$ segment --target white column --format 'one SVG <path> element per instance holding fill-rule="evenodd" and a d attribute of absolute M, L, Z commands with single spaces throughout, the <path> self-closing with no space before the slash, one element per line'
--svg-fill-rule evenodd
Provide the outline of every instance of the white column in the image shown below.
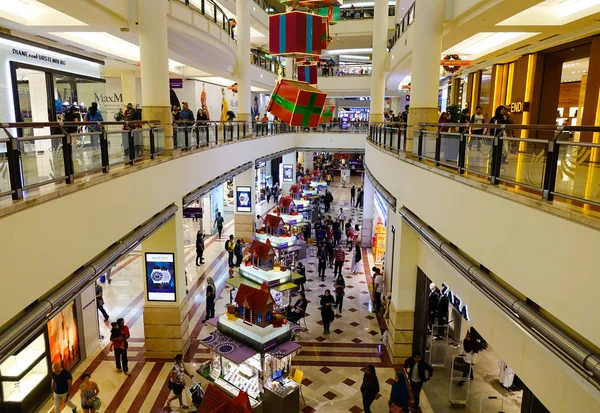
<path fill-rule="evenodd" d="M 135 105 L 141 103 L 136 101 L 136 79 L 134 71 L 121 71 L 121 83 L 122 97 L 122 101 L 124 108 L 127 104 L 132 103 L 135 107 Z"/>
<path fill-rule="evenodd" d="M 366 248 L 371 247 L 372 243 L 373 219 L 374 197 L 374 188 L 369 178 L 365 176 L 363 188 L 363 220 L 361 228 L 361 245 Z"/>
<path fill-rule="evenodd" d="M 251 117 L 250 112 L 251 104 L 250 69 L 249 59 L 250 55 L 250 8 L 251 2 L 247 0 L 237 0 L 236 5 L 236 18 L 237 24 L 235 29 L 235 33 L 237 41 L 237 48 L 236 67 L 238 87 L 238 115 L 237 119 L 241 121 L 249 121 Z"/>
<path fill-rule="evenodd" d="M 138 15 L 141 73 L 142 103 L 143 110 L 142 115 L 144 120 L 158 120 L 165 124 L 171 123 L 171 116 L 169 82 L 167 21 L 168 2 L 160 0 L 139 0 L 138 5 Z M 165 144 L 167 149 L 173 149 L 172 128 L 165 126 Z"/>
<path fill-rule="evenodd" d="M 372 60 L 371 93 L 370 110 L 370 121 L 375 122 L 381 122 L 383 119 L 385 87 L 385 67 L 387 52 L 388 7 L 388 0 L 375 0 L 374 13 L 372 47 L 373 45 Z"/>
<path fill-rule="evenodd" d="M 252 166 L 251 168 L 234 177 L 234 236 L 236 239 L 240 238 L 247 242 L 251 240 L 254 234 L 254 225 L 256 213 L 255 200 L 255 177 L 256 169 Z M 250 191 L 249 195 L 250 199 L 251 211 L 239 211 L 237 205 L 237 201 L 240 191 L 238 191 L 241 187 L 249 187 Z"/>
<path fill-rule="evenodd" d="M 411 85 L 411 98 L 408 122 L 409 126 L 408 136 L 413 137 L 412 126 L 422 122 L 438 122 L 438 96 L 442 42 L 444 11 L 444 3 L 437 0 L 417 0 L 416 8 L 427 13 L 420 13 L 414 22 L 413 33 L 414 38 L 419 39 L 419 46 L 413 49 L 412 60 Z M 409 140 L 408 150 L 414 141 Z"/>
<path fill-rule="evenodd" d="M 311 171 L 311 173 L 314 167 L 314 153 L 312 152 L 304 152 L 304 167 L 306 171 L 307 168 Z"/>
<path fill-rule="evenodd" d="M 280 165 L 280 182 L 283 195 L 288 195 L 291 186 L 296 183 L 296 151 L 290 153 L 283 156 L 282 158 L 282 162 Z M 284 182 L 284 167 L 289 167 L 290 165 L 292 168 L 292 182 Z"/>

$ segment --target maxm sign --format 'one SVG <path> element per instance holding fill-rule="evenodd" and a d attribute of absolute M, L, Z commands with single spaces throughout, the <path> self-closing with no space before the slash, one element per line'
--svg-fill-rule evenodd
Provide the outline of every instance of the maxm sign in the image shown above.
<path fill-rule="evenodd" d="M 455 294 L 452 291 L 445 283 L 442 283 L 442 287 L 441 294 L 446 295 L 449 301 L 464 318 L 468 321 L 469 319 L 468 310 L 467 306 L 463 304 L 460 298 Z"/>

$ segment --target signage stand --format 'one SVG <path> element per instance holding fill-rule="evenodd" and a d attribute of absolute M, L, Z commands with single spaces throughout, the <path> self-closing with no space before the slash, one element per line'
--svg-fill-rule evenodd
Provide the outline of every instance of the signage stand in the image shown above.
<path fill-rule="evenodd" d="M 493 412 L 504 413 L 503 404 L 504 406 L 504 397 L 492 396 L 488 396 L 486 397 L 482 397 L 480 403 L 480 413 L 487 412 Z"/>
<path fill-rule="evenodd" d="M 465 361 L 465 355 L 452 355 L 452 361 L 449 391 L 449 404 L 451 407 L 455 406 L 466 407 L 468 399 L 471 380 L 470 381 L 471 369 L 471 365 Z M 466 377 L 462 376 L 466 370 Z M 464 381 L 464 384 L 459 384 Z"/>
<path fill-rule="evenodd" d="M 432 333 L 430 336 L 429 364 L 433 367 L 444 367 L 446 362 L 449 345 L 448 346 L 449 328 L 448 324 L 442 325 L 434 324 L 432 327 Z"/>

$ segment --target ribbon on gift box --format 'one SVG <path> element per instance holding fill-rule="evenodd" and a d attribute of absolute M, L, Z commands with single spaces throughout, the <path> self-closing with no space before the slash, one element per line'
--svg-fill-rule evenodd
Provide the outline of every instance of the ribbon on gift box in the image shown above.
<path fill-rule="evenodd" d="M 269 17 L 269 49 L 271 54 L 276 55 L 321 55 L 322 35 L 323 28 L 322 23 L 323 17 L 301 12 L 294 11 L 271 16 Z"/>
<path fill-rule="evenodd" d="M 320 119 L 320 123 L 327 123 L 331 122 L 335 108 L 335 105 L 325 105 L 323 108 Z"/>
<path fill-rule="evenodd" d="M 298 71 L 298 80 L 305 82 L 312 85 L 317 85 L 317 65 L 298 65 L 297 69 Z"/>
<path fill-rule="evenodd" d="M 310 121 L 311 116 L 318 114 L 320 115 L 322 108 L 314 106 L 317 96 L 315 93 L 311 93 L 309 97 L 308 105 L 304 106 L 296 105 L 288 100 L 285 99 L 279 95 L 272 96 L 274 103 L 286 109 L 293 113 L 293 118 L 296 118 L 296 115 L 301 115 L 302 119 L 301 126 L 308 126 Z"/>

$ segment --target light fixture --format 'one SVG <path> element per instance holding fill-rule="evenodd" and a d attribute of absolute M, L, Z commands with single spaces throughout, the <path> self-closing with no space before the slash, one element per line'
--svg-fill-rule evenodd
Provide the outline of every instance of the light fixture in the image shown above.
<path fill-rule="evenodd" d="M 325 55 L 331 55 L 352 54 L 371 54 L 373 49 L 371 48 L 356 48 L 352 49 L 342 49 L 326 50 L 322 53 Z"/>
<path fill-rule="evenodd" d="M 443 52 L 444 55 L 451 54 L 457 54 L 468 55 L 472 58 L 474 56 L 479 57 L 479 55 L 491 53 L 506 46 L 539 34 L 540 33 L 534 32 L 480 32 L 453 46 Z"/>

